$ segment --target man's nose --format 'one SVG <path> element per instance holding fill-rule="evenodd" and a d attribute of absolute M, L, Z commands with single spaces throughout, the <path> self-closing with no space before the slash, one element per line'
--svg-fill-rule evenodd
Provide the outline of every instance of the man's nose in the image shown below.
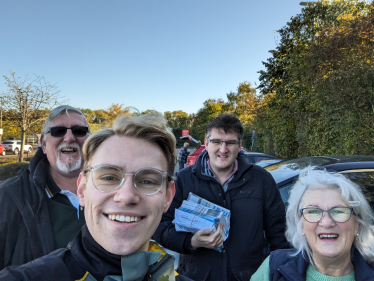
<path fill-rule="evenodd" d="M 227 146 L 225 142 L 222 142 L 220 146 L 220 149 L 218 149 L 222 152 L 226 152 L 227 150 Z"/>
<path fill-rule="evenodd" d="M 64 136 L 64 141 L 70 143 L 76 141 L 76 138 L 72 132 L 72 130 L 71 129 L 67 129 L 66 134 Z"/>
<path fill-rule="evenodd" d="M 115 191 L 114 200 L 116 202 L 120 203 L 124 205 L 131 205 L 138 204 L 140 200 L 140 193 L 136 188 L 134 185 L 133 179 L 132 175 L 126 175 L 125 178 L 124 182 L 121 187 L 117 190 Z"/>

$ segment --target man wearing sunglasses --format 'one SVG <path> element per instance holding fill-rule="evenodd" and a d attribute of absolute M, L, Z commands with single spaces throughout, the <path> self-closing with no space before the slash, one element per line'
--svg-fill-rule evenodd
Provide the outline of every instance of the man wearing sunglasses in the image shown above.
<path fill-rule="evenodd" d="M 66 105 L 53 109 L 46 120 L 42 130 L 41 145 L 27 167 L 20 172 L 18 176 L 7 180 L 0 189 L 0 205 L 2 209 L 0 213 L 0 269 L 10 265 L 20 265 L 49 253 L 58 248 L 65 247 L 76 235 L 85 223 L 84 212 L 79 207 L 76 182 L 83 165 L 82 147 L 90 132 L 87 120 L 79 109 Z"/>
<path fill-rule="evenodd" d="M 175 277 L 174 266 L 174 258 L 161 249 L 158 245 L 150 240 L 162 217 L 169 207 L 175 192 L 173 173 L 176 162 L 176 141 L 172 132 L 167 129 L 165 119 L 161 113 L 154 112 L 132 118 L 124 117 L 116 120 L 112 128 L 99 131 L 89 137 L 83 148 L 85 163 L 78 180 L 78 195 L 80 204 L 85 210 L 86 224 L 66 249 L 59 249 L 46 256 L 19 267 L 8 267 L 0 272 L 0 280 L 67 281 L 72 280 L 99 281 L 120 280 L 139 281 L 143 280 L 156 281 L 190 280 L 179 275 Z"/>
<path fill-rule="evenodd" d="M 205 149 L 193 165 L 182 170 L 177 173 L 176 188 L 176 194 L 168 211 L 163 217 L 161 222 L 153 237 L 159 243 L 166 248 L 180 253 L 178 272 L 194 280 L 250 280 L 251 275 L 255 272 L 265 258 L 264 253 L 264 232 L 272 250 L 289 247 L 284 234 L 285 230 L 285 209 L 279 192 L 271 175 L 259 166 L 250 164 L 248 159 L 241 150 L 243 131 L 243 126 L 236 117 L 229 115 L 220 115 L 209 122 L 206 127 Z M 176 232 L 173 222 L 175 209 L 180 207 L 183 200 L 186 200 L 190 192 L 231 211 L 229 237 L 223 243 L 221 226 L 214 234 L 211 229 L 201 230 L 195 233 Z M 214 249 L 224 245 L 223 251 L 219 252 Z"/>

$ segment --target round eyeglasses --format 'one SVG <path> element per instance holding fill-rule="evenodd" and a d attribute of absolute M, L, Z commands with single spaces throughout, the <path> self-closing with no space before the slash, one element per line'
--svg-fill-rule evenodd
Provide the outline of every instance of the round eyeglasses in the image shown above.
<path fill-rule="evenodd" d="M 138 170 L 134 173 L 124 173 L 120 168 L 116 166 L 106 165 L 99 165 L 94 167 L 90 166 L 84 172 L 92 171 L 92 181 L 95 188 L 101 192 L 108 193 L 116 190 L 120 188 L 125 181 L 125 176 L 133 175 L 133 182 L 136 189 L 145 195 L 151 195 L 155 194 L 160 191 L 163 185 L 166 176 L 170 181 L 175 179 L 166 172 L 153 168 L 143 168 Z"/>
<path fill-rule="evenodd" d="M 222 145 L 224 142 L 227 147 L 232 147 L 236 145 L 240 144 L 240 141 L 232 140 L 225 141 L 218 139 L 213 139 L 207 138 L 208 141 L 215 146 L 222 146 Z"/>
<path fill-rule="evenodd" d="M 330 216 L 330 218 L 336 222 L 341 223 L 347 222 L 350 218 L 353 211 L 353 207 L 335 207 L 328 210 L 324 210 L 317 208 L 306 208 L 300 209 L 300 211 L 305 220 L 312 223 L 316 223 L 320 221 L 321 220 L 323 216 L 323 212 L 328 212 Z"/>

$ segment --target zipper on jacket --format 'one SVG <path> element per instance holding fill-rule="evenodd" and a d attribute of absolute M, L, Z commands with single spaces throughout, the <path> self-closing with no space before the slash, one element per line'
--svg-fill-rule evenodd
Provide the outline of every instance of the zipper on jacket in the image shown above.
<path fill-rule="evenodd" d="M 145 279 L 146 280 L 151 280 L 150 278 L 166 264 L 172 257 L 170 254 L 165 254 L 165 255 L 160 261 L 150 268 L 150 269 Z"/>

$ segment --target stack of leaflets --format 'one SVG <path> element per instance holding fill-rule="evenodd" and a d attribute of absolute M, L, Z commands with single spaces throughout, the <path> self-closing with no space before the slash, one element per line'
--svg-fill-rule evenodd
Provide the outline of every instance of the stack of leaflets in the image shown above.
<path fill-rule="evenodd" d="M 223 240 L 225 241 L 229 235 L 230 223 L 230 210 L 224 208 L 218 205 L 212 203 L 190 192 L 187 200 L 184 200 L 181 206 L 177 209 L 175 209 L 175 218 L 173 222 L 175 225 L 176 231 L 188 232 L 195 233 L 200 230 L 207 229 L 213 229 L 212 234 L 216 231 L 220 223 L 223 224 L 222 232 Z"/>

